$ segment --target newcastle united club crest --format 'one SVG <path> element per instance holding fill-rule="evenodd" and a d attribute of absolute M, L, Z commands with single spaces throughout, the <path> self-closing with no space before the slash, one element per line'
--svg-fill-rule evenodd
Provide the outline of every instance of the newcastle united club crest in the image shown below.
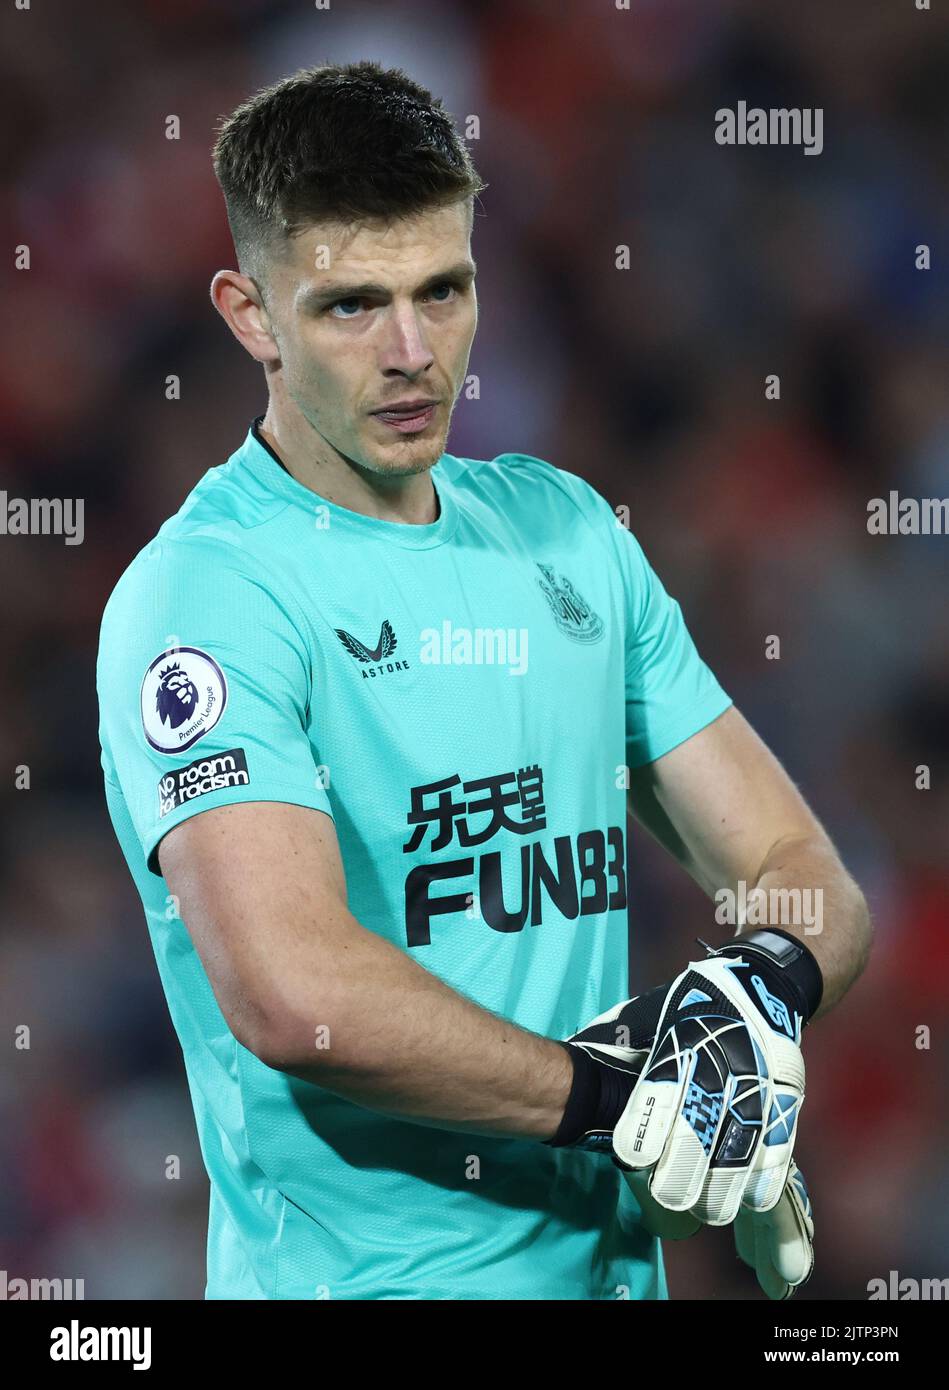
<path fill-rule="evenodd" d="M 578 642 L 591 643 L 598 641 L 603 635 L 604 625 L 602 620 L 563 574 L 558 577 L 552 566 L 537 563 L 543 577 L 538 582 L 549 604 L 558 627 L 567 636 Z"/>

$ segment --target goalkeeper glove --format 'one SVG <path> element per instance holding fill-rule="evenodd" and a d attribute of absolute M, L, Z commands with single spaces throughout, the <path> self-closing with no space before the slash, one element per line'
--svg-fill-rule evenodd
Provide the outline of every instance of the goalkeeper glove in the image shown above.
<path fill-rule="evenodd" d="M 662 1207 L 681 1212 L 688 1211 L 707 1225 L 731 1224 L 742 1205 L 764 1213 L 778 1204 L 788 1179 L 799 1112 L 804 1096 L 804 1065 L 799 1046 L 803 1027 L 819 1006 L 823 982 L 816 960 L 803 944 L 788 933 L 764 928 L 709 951 L 712 959 L 692 963 L 668 986 L 654 1042 L 613 1133 L 613 1150 L 620 1162 L 634 1169 L 651 1169 L 649 1192 Z M 612 1024 L 623 1023 L 626 1005 L 612 1011 Z"/>
<path fill-rule="evenodd" d="M 726 1045 L 736 1052 L 740 1043 L 751 1044 L 748 1022 L 760 1033 L 765 1014 L 772 1029 L 780 1025 L 794 1056 L 803 1026 L 819 1005 L 822 989 L 821 973 L 811 953 L 790 934 L 768 929 L 738 938 L 716 951 L 706 945 L 713 961 L 693 963 L 669 985 L 662 985 L 611 1008 L 562 1043 L 571 1055 L 575 1074 L 558 1132 L 546 1143 L 555 1147 L 567 1146 L 617 1154 L 622 1167 L 648 1168 L 661 1156 L 641 1157 L 660 1086 L 673 1079 L 670 1067 L 664 1067 L 663 1043 L 688 1079 L 708 1069 L 708 1057 L 699 1055 L 701 1043 L 714 1043 L 713 1062 L 724 1062 Z M 725 1011 L 719 1038 L 693 1020 L 711 1016 L 709 1006 L 715 1003 Z M 714 996 L 700 986 L 712 987 L 713 979 L 702 974 L 715 968 L 729 994 L 717 989 Z M 677 1024 L 693 1045 L 682 1055 L 674 1045 Z M 630 1125 L 635 1090 L 645 1121 Z M 617 1133 L 621 1143 L 631 1148 L 636 1161 L 628 1163 L 613 1141 Z M 664 1188 L 652 1192 L 667 1208 L 689 1209 L 664 1199 Z M 749 983 L 747 994 L 730 979 L 733 973 Z M 648 1067 L 650 1092 L 644 1095 L 641 1078 Z M 759 1023 L 744 1019 L 741 1009 L 755 1015 Z M 800 1090 L 803 1099 L 803 1062 L 799 1062 Z M 676 1108 L 666 1100 L 663 1108 L 674 1117 Z M 675 1090 L 677 1097 L 684 1086 L 680 1075 Z M 788 1121 L 795 1123 L 799 1101 Z M 722 1080 L 731 1079 L 728 1067 Z M 757 1058 L 748 1045 L 750 1060 Z M 634 1133 L 643 1126 L 646 1134 Z"/>
<path fill-rule="evenodd" d="M 805 1183 L 790 1154 L 803 1092 L 803 1060 L 799 1059 L 800 1084 L 797 1093 L 775 1091 L 773 1078 L 769 1078 L 773 1099 L 769 1110 L 757 1080 L 758 1122 L 754 1124 L 754 1105 L 734 1115 L 714 1153 L 724 1166 L 736 1158 L 733 1128 L 760 1136 L 764 1113 L 768 1113 L 764 1150 L 784 1146 L 786 1180 L 779 1187 L 775 1181 L 777 1165 L 760 1166 L 770 1180 L 751 1182 L 747 1159 L 742 1171 L 758 1207 L 736 1202 L 733 1217 L 723 1216 L 723 1208 L 671 1206 L 657 1201 L 646 1162 L 633 1169 L 618 1156 L 614 1140 L 618 1125 L 629 1133 L 630 1102 L 649 1063 L 651 1087 L 644 1097 L 634 1145 L 648 1133 L 658 1085 L 674 1081 L 677 1096 L 681 1096 L 684 1059 L 676 1045 L 675 1023 L 688 1035 L 696 1031 L 691 1019 L 713 1017 L 706 1006 L 720 1001 L 688 976 L 716 963 L 693 963 L 670 986 L 662 986 L 614 1007 L 564 1042 L 574 1060 L 574 1081 L 560 1127 L 548 1143 L 611 1152 L 638 1201 L 645 1229 L 662 1238 L 679 1239 L 692 1235 L 714 1213 L 721 1225 L 734 1218 L 736 1246 L 742 1259 L 756 1269 L 761 1288 L 772 1298 L 787 1298 L 808 1278 L 813 1266 L 813 1228 Z M 736 963 L 725 966 L 747 984 L 747 995 L 771 1027 L 799 1043 L 802 1029 L 819 1005 L 822 989 L 820 971 L 810 952 L 786 932 L 770 931 L 750 933 L 709 954 Z M 762 1028 L 756 1017 L 740 1020 L 748 1002 L 738 990 L 740 1008 L 726 995 L 730 1011 L 716 1021 L 724 1026 L 717 1039 L 703 1024 L 700 1039 L 715 1043 L 712 1060 L 719 1064 L 740 1049 L 740 1040 L 756 1059 L 763 1054 L 752 1039 Z M 664 1059 L 656 1037 L 660 1023 L 676 1064 L 675 1078 L 656 1073 Z M 693 1038 L 690 1064 L 684 1067 L 690 1086 L 703 1060 Z M 676 1108 L 666 1105 L 666 1136 L 675 1138 Z M 737 1108 L 743 1101 L 729 1069 L 723 1080 L 732 1085 L 731 1104 Z M 771 1205 L 761 1205 L 761 1188 L 776 1188 Z M 721 1104 L 718 1131 L 722 1129 L 727 1106 Z M 733 1036 L 751 1024 L 747 1040 Z M 679 1007 L 667 1008 L 674 994 Z M 716 982 L 703 976 L 708 987 Z"/>

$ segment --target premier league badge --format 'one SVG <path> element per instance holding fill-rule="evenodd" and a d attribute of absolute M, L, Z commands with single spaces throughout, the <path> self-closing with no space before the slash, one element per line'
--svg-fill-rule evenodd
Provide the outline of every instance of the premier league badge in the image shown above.
<path fill-rule="evenodd" d="M 144 733 L 149 744 L 161 754 L 174 754 L 187 750 L 214 727 L 223 713 L 227 699 L 227 685 L 222 669 L 207 653 L 193 647 L 180 647 L 165 651 L 151 663 L 144 677 L 141 692 L 141 714 Z"/>

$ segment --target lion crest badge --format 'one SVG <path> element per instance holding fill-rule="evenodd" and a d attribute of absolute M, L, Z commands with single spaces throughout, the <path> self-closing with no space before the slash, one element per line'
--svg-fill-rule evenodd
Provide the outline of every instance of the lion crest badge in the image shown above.
<path fill-rule="evenodd" d="M 145 737 L 153 749 L 164 754 L 176 754 L 191 747 L 217 724 L 227 703 L 227 684 L 221 667 L 207 652 L 193 647 L 183 646 L 166 650 L 149 664 L 141 688 L 141 717 Z"/>

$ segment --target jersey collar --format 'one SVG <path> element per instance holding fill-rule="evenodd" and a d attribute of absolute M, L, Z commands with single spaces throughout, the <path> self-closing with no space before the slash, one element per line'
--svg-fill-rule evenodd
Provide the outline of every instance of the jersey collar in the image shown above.
<path fill-rule="evenodd" d="M 454 533 L 458 517 L 457 507 L 450 482 L 442 465 L 449 456 L 445 455 L 432 467 L 431 474 L 440 508 L 439 515 L 434 522 L 422 525 L 381 520 L 342 507 L 326 499 L 294 478 L 258 431 L 263 415 L 252 421 L 240 453 L 240 461 L 264 486 L 311 512 L 325 508 L 330 532 L 337 528 L 404 548 L 425 549 L 443 544 Z"/>

